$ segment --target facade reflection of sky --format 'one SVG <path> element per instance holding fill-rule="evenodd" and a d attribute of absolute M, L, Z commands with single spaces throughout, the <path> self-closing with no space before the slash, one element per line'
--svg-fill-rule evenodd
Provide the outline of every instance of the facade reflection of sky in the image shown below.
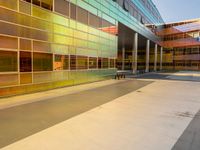
<path fill-rule="evenodd" d="M 200 21 L 196 21 L 198 22 L 195 22 L 187 24 L 177 26 L 173 27 L 181 32 L 188 32 L 194 30 L 200 30 Z"/>

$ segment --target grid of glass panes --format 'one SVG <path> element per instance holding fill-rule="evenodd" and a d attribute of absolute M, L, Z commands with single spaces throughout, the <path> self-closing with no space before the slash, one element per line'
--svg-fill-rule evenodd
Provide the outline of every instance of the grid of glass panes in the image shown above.
<path fill-rule="evenodd" d="M 56 7 L 53 7 L 52 2 L 47 0 L 43 1 L 35 0 L 32 1 L 28 0 L 12 0 L 4 1 L 0 0 L 0 59 L 0 65 L 1 63 L 0 72 L 4 72 L 0 77 L 1 81 L 0 86 L 8 86 L 13 85 L 46 82 L 58 80 L 65 80 L 71 78 L 70 76 L 63 76 L 65 73 L 60 74 L 60 71 L 71 71 L 75 70 L 78 74 L 78 70 L 86 70 L 90 75 L 92 70 L 106 69 L 108 71 L 104 73 L 110 74 L 109 69 L 113 72 L 115 67 L 113 64 L 102 67 L 104 61 L 104 57 L 110 60 L 115 60 L 117 51 L 117 36 L 109 33 L 103 32 L 101 29 L 101 22 L 104 27 L 111 26 L 112 24 L 104 20 L 102 20 L 98 17 L 73 4 L 63 5 L 68 8 L 70 7 L 70 13 L 63 14 L 63 9 L 53 14 L 52 10 L 56 11 Z M 81 16 L 78 17 L 79 11 L 84 14 L 85 11 L 85 18 Z M 99 60 L 103 60 L 100 66 L 97 65 Z M 93 21 L 87 20 L 93 17 Z M 74 10 L 77 15 L 72 14 Z M 3 81 L 4 77 L 9 77 L 4 80 Z M 100 70 L 99 75 L 102 74 Z"/>

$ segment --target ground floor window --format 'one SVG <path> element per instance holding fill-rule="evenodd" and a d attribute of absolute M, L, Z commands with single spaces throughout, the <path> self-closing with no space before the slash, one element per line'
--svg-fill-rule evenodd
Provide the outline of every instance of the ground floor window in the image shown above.
<path fill-rule="evenodd" d="M 109 61 L 108 60 L 110 59 L 106 58 L 102 58 L 102 67 L 104 68 L 108 68 L 109 66 Z"/>
<path fill-rule="evenodd" d="M 32 70 L 32 59 L 31 54 L 33 54 L 29 52 L 25 52 L 21 51 L 20 54 L 20 72 L 31 72 Z"/>
<path fill-rule="evenodd" d="M 77 56 L 77 69 L 88 69 L 88 57 L 84 56 Z"/>
<path fill-rule="evenodd" d="M 54 55 L 54 70 L 68 70 L 69 68 L 69 56 L 67 55 Z"/>
<path fill-rule="evenodd" d="M 53 59 L 52 54 L 44 53 L 33 53 L 33 71 L 52 71 L 53 69 Z"/>
<path fill-rule="evenodd" d="M 17 52 L 13 51 L 5 51 L 1 50 L 0 53 L 0 72 L 16 72 L 18 69 L 17 54 Z"/>
<path fill-rule="evenodd" d="M 76 64 L 77 66 L 76 61 L 76 55 L 70 55 L 70 70 L 76 70 Z"/>
<path fill-rule="evenodd" d="M 93 57 L 89 57 L 89 69 L 96 69 L 97 67 L 97 58 Z"/>

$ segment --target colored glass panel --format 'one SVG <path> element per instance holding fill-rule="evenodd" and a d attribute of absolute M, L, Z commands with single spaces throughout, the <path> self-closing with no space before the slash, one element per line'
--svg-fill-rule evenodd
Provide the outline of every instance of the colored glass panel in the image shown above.
<path fill-rule="evenodd" d="M 18 69 L 17 56 L 17 52 L 9 51 L 4 51 L 0 50 L 0 72 L 16 72 Z"/>

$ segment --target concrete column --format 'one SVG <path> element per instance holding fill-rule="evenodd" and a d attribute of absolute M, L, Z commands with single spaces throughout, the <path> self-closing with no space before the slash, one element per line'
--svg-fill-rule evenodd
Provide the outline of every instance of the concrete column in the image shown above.
<path fill-rule="evenodd" d="M 123 44 L 122 53 L 122 70 L 126 69 L 125 68 L 125 48 Z"/>
<path fill-rule="evenodd" d="M 155 44 L 155 47 L 154 52 L 155 50 L 154 55 L 154 71 L 157 71 L 157 54 L 158 46 L 159 45 Z"/>
<path fill-rule="evenodd" d="M 149 59 L 150 45 L 150 40 L 145 41 L 147 42 L 146 45 L 146 67 L 145 72 L 149 72 Z"/>
<path fill-rule="evenodd" d="M 160 52 L 160 70 L 162 70 L 163 57 L 163 47 L 161 47 Z"/>
<path fill-rule="evenodd" d="M 53 1 L 52 5 L 53 3 L 52 8 L 53 13 L 55 10 L 55 0 L 53 0 Z"/>
<path fill-rule="evenodd" d="M 137 56 L 138 50 L 138 33 L 135 33 L 134 36 L 133 46 L 132 57 L 132 69 L 133 73 L 136 73 L 137 71 L 137 58 L 138 54 Z"/>

